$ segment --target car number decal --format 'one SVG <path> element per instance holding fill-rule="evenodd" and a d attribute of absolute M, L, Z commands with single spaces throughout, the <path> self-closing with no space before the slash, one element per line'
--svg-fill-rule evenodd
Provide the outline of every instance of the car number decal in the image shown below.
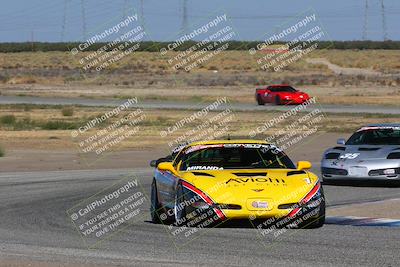
<path fill-rule="evenodd" d="M 360 154 L 361 153 L 347 153 L 345 154 L 340 156 L 339 159 L 353 159 L 357 158 Z"/>

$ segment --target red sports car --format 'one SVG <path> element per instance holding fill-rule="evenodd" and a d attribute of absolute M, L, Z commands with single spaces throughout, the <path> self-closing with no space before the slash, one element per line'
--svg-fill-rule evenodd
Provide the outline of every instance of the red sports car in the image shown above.
<path fill-rule="evenodd" d="M 258 104 L 263 105 L 266 103 L 275 103 L 276 105 L 301 104 L 310 99 L 309 94 L 299 91 L 292 87 L 288 85 L 283 84 L 281 85 L 271 85 L 267 87 L 263 88 L 257 88 L 255 96 Z"/>

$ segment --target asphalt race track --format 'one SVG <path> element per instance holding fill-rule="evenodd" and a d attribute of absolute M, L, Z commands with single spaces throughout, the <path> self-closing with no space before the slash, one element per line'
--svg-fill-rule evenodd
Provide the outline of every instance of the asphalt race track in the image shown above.
<path fill-rule="evenodd" d="M 125 102 L 127 100 L 107 99 L 95 99 L 73 98 L 62 98 L 19 96 L 0 96 L 0 104 L 26 104 L 49 105 L 70 105 L 93 106 L 115 107 Z M 376 107 L 364 105 L 321 105 L 317 104 L 310 105 L 307 111 L 314 109 L 319 109 L 327 113 L 353 113 L 360 114 L 364 113 L 383 114 L 400 114 L 400 109 L 397 107 L 376 106 Z M 137 108 L 152 109 L 173 109 L 196 110 L 204 107 L 205 106 L 194 103 L 176 102 L 140 102 L 140 98 L 138 104 L 134 106 Z M 293 106 L 279 106 L 268 104 L 259 107 L 254 101 L 254 104 L 232 103 L 226 105 L 220 105 L 219 108 L 222 109 L 228 107 L 235 111 L 261 111 L 265 110 L 270 111 L 286 111 L 295 107 Z"/>
<path fill-rule="evenodd" d="M 66 211 L 80 201 L 89 197 L 128 174 L 134 174 L 138 179 L 140 184 L 150 193 L 151 175 L 152 169 L 141 169 L 66 171 L 46 172 L 0 173 L 0 210 L 1 214 L 0 227 L 0 259 L 24 259 L 75 264 L 92 264 L 154 266 L 200 265 L 209 264 L 270 266 L 271 265 L 294 266 L 348 265 L 357 266 L 399 266 L 400 261 L 399 252 L 400 228 L 380 227 L 363 227 L 326 224 L 323 228 L 306 230 L 300 229 L 289 230 L 278 239 L 268 236 L 261 236 L 257 230 L 251 227 L 243 228 L 232 227 L 201 229 L 201 236 L 177 249 L 163 225 L 155 225 L 149 222 L 148 200 L 142 218 L 111 238 L 105 241 L 95 249 L 87 249 L 67 216 Z M 400 198 L 400 188 L 371 187 L 324 186 L 328 207 L 368 201 Z"/>

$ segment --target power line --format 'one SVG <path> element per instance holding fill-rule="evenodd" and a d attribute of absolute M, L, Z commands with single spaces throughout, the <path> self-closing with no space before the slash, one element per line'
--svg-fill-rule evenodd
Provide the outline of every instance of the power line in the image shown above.
<path fill-rule="evenodd" d="M 32 27 L 31 32 L 31 36 L 30 40 L 31 38 L 31 42 L 32 52 L 34 49 L 34 42 L 35 38 L 34 35 L 34 31 Z"/>
<path fill-rule="evenodd" d="M 366 40 L 367 38 L 368 19 L 368 13 L 369 5 L 368 0 L 365 0 L 364 18 L 364 23 L 363 27 L 362 40 Z"/>
<path fill-rule="evenodd" d="M 182 23 L 181 30 L 182 34 L 186 34 L 186 33 L 188 29 L 188 19 L 187 4 L 187 0 L 181 0 L 183 1 L 182 14 Z"/>
<path fill-rule="evenodd" d="M 81 10 L 82 24 L 82 28 L 83 40 L 86 40 L 87 38 L 87 34 L 86 19 L 85 2 L 85 0 L 81 0 Z"/>
<path fill-rule="evenodd" d="M 382 21 L 382 29 L 383 39 L 384 41 L 388 40 L 387 26 L 386 19 L 386 13 L 385 9 L 384 0 L 380 0 L 380 14 Z M 369 4 L 368 0 L 365 0 L 365 6 L 364 21 L 362 39 L 365 40 L 367 39 L 368 26 L 370 24 L 368 23 L 369 17 Z"/>
<path fill-rule="evenodd" d="M 386 19 L 385 8 L 384 4 L 384 0 L 381 0 L 381 5 L 382 21 L 382 25 L 383 37 L 384 41 L 388 40 L 387 28 Z"/>
<path fill-rule="evenodd" d="M 68 6 L 68 2 L 71 0 L 64 0 L 63 18 L 62 23 L 61 40 L 62 43 L 64 40 L 65 32 L 66 28 L 67 12 Z"/>
<path fill-rule="evenodd" d="M 140 12 L 141 26 L 143 30 L 146 30 L 145 20 L 144 13 L 144 0 L 140 0 Z M 147 35 L 144 35 L 143 39 L 144 41 Z"/>
<path fill-rule="evenodd" d="M 123 21 L 127 16 L 127 11 L 129 7 L 128 6 L 128 0 L 124 0 L 123 6 L 123 10 L 122 19 Z"/>

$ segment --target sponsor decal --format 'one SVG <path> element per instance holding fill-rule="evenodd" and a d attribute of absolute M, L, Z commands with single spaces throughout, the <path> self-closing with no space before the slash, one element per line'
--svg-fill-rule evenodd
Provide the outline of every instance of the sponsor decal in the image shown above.
<path fill-rule="evenodd" d="M 211 145 L 198 145 L 188 148 L 185 153 L 188 154 L 192 152 L 208 148 L 214 148 L 218 147 L 229 148 L 252 148 L 257 149 L 261 148 L 261 151 L 264 153 L 269 152 L 267 151 L 272 150 L 277 152 L 281 152 L 283 151 L 276 146 L 272 144 L 213 144 Z"/>
<path fill-rule="evenodd" d="M 253 191 L 257 192 L 261 192 L 265 189 L 250 189 Z"/>
<path fill-rule="evenodd" d="M 191 166 L 186 169 L 187 171 L 196 170 L 223 170 L 223 167 L 213 166 Z"/>
<path fill-rule="evenodd" d="M 268 206 L 268 202 L 262 201 L 253 201 L 252 203 L 252 207 L 257 208 L 266 209 L 270 206 Z"/>
<path fill-rule="evenodd" d="M 185 153 L 188 154 L 195 151 L 201 150 L 207 148 L 223 147 L 223 145 L 221 144 L 217 144 L 215 145 L 199 145 L 191 147 L 188 149 L 187 149 Z"/>
<path fill-rule="evenodd" d="M 172 149 L 172 153 L 178 153 L 188 145 L 188 143 L 184 143 L 180 144 L 174 148 Z"/>
<path fill-rule="evenodd" d="M 231 184 L 229 183 L 236 184 L 242 184 L 250 182 L 271 183 L 275 182 L 280 183 L 284 183 L 286 182 L 282 179 L 263 178 L 256 178 L 252 177 L 254 178 L 232 178 L 227 181 L 226 184 Z"/>

